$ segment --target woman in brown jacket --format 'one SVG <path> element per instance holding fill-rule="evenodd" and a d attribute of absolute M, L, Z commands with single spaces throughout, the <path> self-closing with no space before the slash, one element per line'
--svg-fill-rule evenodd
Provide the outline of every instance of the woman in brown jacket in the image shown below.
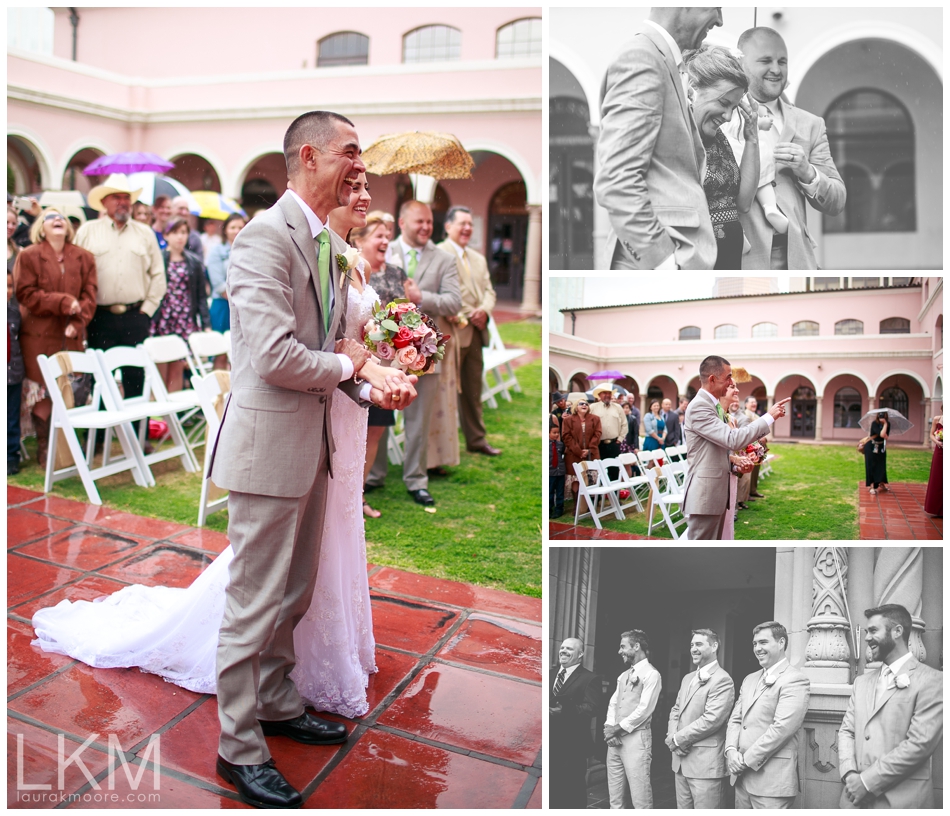
<path fill-rule="evenodd" d="M 74 230 L 68 219 L 55 208 L 48 208 L 35 221 L 30 232 L 33 245 L 20 251 L 16 264 L 16 295 L 23 312 L 20 339 L 27 379 L 38 385 L 32 387 L 34 393 L 43 397 L 32 405 L 31 411 L 38 442 L 38 460 L 44 468 L 49 437 L 52 402 L 46 394 L 45 384 L 37 362 L 38 354 L 51 356 L 62 350 L 84 351 L 85 329 L 96 310 L 97 280 L 94 256 L 88 251 L 72 244 Z M 27 385 L 25 396 L 32 386 Z"/>
<path fill-rule="evenodd" d="M 602 430 L 600 419 L 589 412 L 589 406 L 586 398 L 581 398 L 573 406 L 571 415 L 562 417 L 561 437 L 565 447 L 565 461 L 568 476 L 575 477 L 573 463 L 599 459 L 599 446 Z M 571 488 L 575 501 L 580 487 L 574 478 Z"/>

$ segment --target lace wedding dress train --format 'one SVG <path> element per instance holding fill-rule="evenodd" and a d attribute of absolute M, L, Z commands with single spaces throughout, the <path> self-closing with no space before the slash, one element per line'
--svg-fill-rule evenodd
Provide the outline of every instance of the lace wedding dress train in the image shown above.
<path fill-rule="evenodd" d="M 344 395 L 336 394 L 330 405 L 334 441 L 333 478 L 329 480 L 325 525 L 316 585 L 310 608 L 293 633 L 297 664 L 291 675 L 302 697 L 320 711 L 331 711 L 351 718 L 368 712 L 366 690 L 369 674 L 376 671 L 362 509 L 362 485 L 367 419 L 366 411 Z M 137 667 L 200 694 L 216 692 L 216 651 L 232 553 L 230 545 L 187 589 L 133 585 L 93 602 L 64 600 L 54 607 L 39 610 L 32 619 L 37 639 L 33 642 L 45 651 L 64 654 L 98 668 Z M 367 285 L 362 294 L 349 287 L 347 309 L 347 335 L 359 341 L 378 295 Z"/>

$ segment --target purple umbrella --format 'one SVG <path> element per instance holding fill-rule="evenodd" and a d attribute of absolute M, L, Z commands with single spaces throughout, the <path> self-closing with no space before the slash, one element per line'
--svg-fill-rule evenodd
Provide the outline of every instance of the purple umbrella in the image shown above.
<path fill-rule="evenodd" d="M 595 380 L 610 380 L 623 378 L 623 373 L 615 370 L 608 370 L 597 372 L 588 375 L 587 379 L 592 381 Z"/>
<path fill-rule="evenodd" d="M 107 175 L 113 173 L 123 173 L 128 174 L 145 171 L 156 172 L 164 172 L 173 168 L 174 164 L 154 154 L 145 152 L 126 152 L 100 157 L 93 162 L 82 172 L 86 175 Z"/>

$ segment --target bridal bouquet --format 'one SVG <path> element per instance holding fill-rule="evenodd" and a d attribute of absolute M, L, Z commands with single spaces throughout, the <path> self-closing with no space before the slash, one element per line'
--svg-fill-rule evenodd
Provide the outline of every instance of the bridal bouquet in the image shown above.
<path fill-rule="evenodd" d="M 363 328 L 364 346 L 390 365 L 399 368 L 409 374 L 420 375 L 430 372 L 435 364 L 443 359 L 449 335 L 443 335 L 432 319 L 417 309 L 416 305 L 407 299 L 396 299 L 383 307 L 377 301 L 372 317 Z"/>
<path fill-rule="evenodd" d="M 768 451 L 767 447 L 762 443 L 756 440 L 745 447 L 744 451 L 739 452 L 743 455 L 752 459 L 755 464 L 759 464 L 765 461 L 767 457 Z"/>

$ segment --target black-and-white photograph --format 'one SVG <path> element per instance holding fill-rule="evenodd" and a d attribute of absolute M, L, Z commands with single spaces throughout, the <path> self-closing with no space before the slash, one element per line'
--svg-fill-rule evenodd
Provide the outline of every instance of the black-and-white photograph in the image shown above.
<path fill-rule="evenodd" d="M 941 547 L 826 547 L 644 548 L 608 546 L 550 548 L 547 647 L 553 662 L 548 676 L 549 802 L 550 808 L 882 808 L 942 808 L 942 625 L 943 568 Z"/>
<path fill-rule="evenodd" d="M 555 8 L 550 10 L 550 265 L 552 269 L 597 270 L 707 269 L 711 270 L 924 269 L 942 267 L 942 53 L 943 9 L 938 8 L 810 8 L 646 7 L 617 9 Z"/>

